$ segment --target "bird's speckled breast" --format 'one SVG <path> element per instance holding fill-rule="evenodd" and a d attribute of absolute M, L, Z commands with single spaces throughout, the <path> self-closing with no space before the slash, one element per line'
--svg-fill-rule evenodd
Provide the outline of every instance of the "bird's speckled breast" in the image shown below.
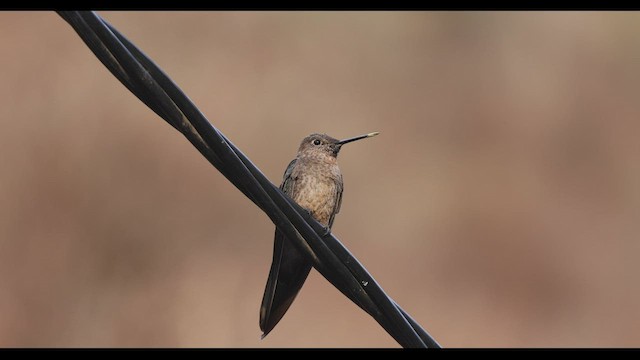
<path fill-rule="evenodd" d="M 331 215 L 334 210 L 336 203 L 336 194 L 338 190 L 337 179 L 341 179 L 341 175 L 337 163 L 327 166 L 327 164 L 315 164 L 312 162 L 306 162 L 307 167 L 305 172 L 301 171 L 300 161 L 292 173 L 295 180 L 295 186 L 294 193 L 292 197 L 294 201 L 311 212 L 311 214 L 317 221 L 326 226 L 328 225 Z"/>

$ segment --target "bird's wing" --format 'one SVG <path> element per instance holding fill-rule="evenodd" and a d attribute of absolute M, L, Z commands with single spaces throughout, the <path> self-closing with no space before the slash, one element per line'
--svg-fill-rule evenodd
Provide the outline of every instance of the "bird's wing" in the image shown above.
<path fill-rule="evenodd" d="M 331 229 L 332 226 L 336 215 L 340 211 L 342 198 L 343 188 L 342 174 L 340 177 L 339 181 L 336 181 L 336 200 L 334 205 L 334 209 L 331 214 L 330 217 L 328 224 L 328 229 Z"/>
<path fill-rule="evenodd" d="M 311 262 L 291 244 L 288 238 L 276 228 L 275 234 L 273 258 L 260 310 L 260 327 L 263 332 L 263 338 L 276 326 L 291 305 L 306 279 L 312 267 Z M 293 195 L 295 182 L 292 175 L 296 160 L 294 158 L 285 171 L 283 182 L 280 188 L 290 196 Z"/>
<path fill-rule="evenodd" d="M 280 184 L 280 189 L 285 193 L 289 195 L 290 196 L 292 195 L 294 190 L 293 188 L 294 182 L 292 177 L 293 171 L 297 162 L 297 158 L 291 161 L 287 167 L 285 172 L 283 176 L 283 180 L 281 186 Z"/>

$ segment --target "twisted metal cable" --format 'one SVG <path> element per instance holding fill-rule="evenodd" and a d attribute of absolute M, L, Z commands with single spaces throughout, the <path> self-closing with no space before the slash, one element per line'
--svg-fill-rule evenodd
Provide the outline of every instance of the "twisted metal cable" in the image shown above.
<path fill-rule="evenodd" d="M 59 15 L 70 24 L 96 56 L 131 92 L 168 123 L 183 134 L 213 166 L 217 168 L 225 177 L 263 211 L 282 232 L 287 236 L 298 250 L 308 255 L 314 266 L 328 281 L 352 301 L 370 315 L 403 347 L 418 348 L 440 348 L 439 344 L 413 319 L 390 298 L 356 258 L 331 234 L 324 236 L 324 228 L 304 210 L 267 179 L 264 175 L 239 149 L 211 124 L 188 98 L 161 69 L 116 29 L 94 12 L 60 11 Z"/>

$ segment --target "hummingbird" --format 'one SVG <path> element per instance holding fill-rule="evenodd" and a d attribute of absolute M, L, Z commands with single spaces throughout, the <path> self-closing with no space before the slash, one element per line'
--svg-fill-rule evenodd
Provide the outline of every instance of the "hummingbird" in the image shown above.
<path fill-rule="evenodd" d="M 300 144 L 296 158 L 289 163 L 284 174 L 280 189 L 299 205 L 308 211 L 312 217 L 326 228 L 325 236 L 330 233 L 336 214 L 340 211 L 343 189 L 343 178 L 337 162 L 337 157 L 343 145 L 351 142 L 376 136 L 379 131 L 342 140 L 338 140 L 325 134 L 314 133 L 304 138 Z M 288 310 L 304 283 L 312 267 L 312 263 L 304 254 L 300 253 L 284 234 L 276 227 L 275 234 L 273 258 L 261 305 L 259 323 L 263 338 L 274 328 Z"/>

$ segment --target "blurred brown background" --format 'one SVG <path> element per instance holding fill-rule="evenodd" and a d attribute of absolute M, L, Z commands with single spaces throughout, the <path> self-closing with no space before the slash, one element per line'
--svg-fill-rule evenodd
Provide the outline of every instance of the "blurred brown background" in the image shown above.
<path fill-rule="evenodd" d="M 277 184 L 303 136 L 320 131 L 340 138 L 378 130 L 381 136 L 345 148 L 340 157 L 346 187 L 342 210 L 332 230 L 365 265 L 386 291 L 445 347 L 591 347 L 640 345 L 640 241 L 640 120 L 640 14 L 619 12 L 339 12 L 100 12 L 108 20 L 159 64 L 198 105 L 205 115 L 238 146 Z M 0 73 L 0 346 L 153 347 L 394 347 L 398 345 L 374 322 L 314 271 L 287 315 L 266 340 L 259 340 L 258 311 L 271 259 L 273 224 L 203 159 L 187 141 L 128 92 L 92 54 L 68 24 L 53 12 L 0 12 Z"/>

